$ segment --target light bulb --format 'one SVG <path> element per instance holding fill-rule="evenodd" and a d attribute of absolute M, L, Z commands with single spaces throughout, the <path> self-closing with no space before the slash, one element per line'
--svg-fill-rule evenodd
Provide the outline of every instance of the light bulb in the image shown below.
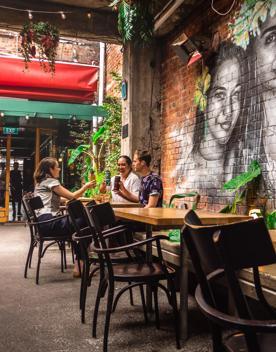
<path fill-rule="evenodd" d="M 53 115 L 50 115 L 49 118 L 52 119 L 53 119 Z"/>
<path fill-rule="evenodd" d="M 88 19 L 91 19 L 92 17 L 92 13 L 89 11 L 87 14 Z"/>
<path fill-rule="evenodd" d="M 28 113 L 25 117 L 26 120 L 29 120 L 29 116 Z"/>
<path fill-rule="evenodd" d="M 33 18 L 32 12 L 29 10 L 28 11 L 28 16 L 29 20 L 32 20 Z"/>
<path fill-rule="evenodd" d="M 64 21 L 66 18 L 66 16 L 64 12 L 62 11 L 60 13 L 61 15 L 61 17 Z"/>
<path fill-rule="evenodd" d="M 0 115 L 0 117 L 4 117 L 5 116 L 4 112 L 1 112 Z"/>

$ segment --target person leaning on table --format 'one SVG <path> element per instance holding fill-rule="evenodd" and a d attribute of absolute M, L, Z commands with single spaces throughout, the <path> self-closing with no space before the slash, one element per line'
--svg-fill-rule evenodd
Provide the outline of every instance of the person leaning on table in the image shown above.
<path fill-rule="evenodd" d="M 156 174 L 152 172 L 150 166 L 151 160 L 151 156 L 148 151 L 142 151 L 136 150 L 134 154 L 133 161 L 133 165 L 134 171 L 139 174 L 141 183 L 138 196 L 130 192 L 126 189 L 122 183 L 120 183 L 120 191 L 123 196 L 127 199 L 132 202 L 139 202 L 146 208 L 158 207 L 162 207 L 163 199 L 163 186 L 161 178 Z"/>
<path fill-rule="evenodd" d="M 59 209 L 61 201 L 61 197 L 70 200 L 79 198 L 87 189 L 95 187 L 96 183 L 95 181 L 91 181 L 85 184 L 79 189 L 74 192 L 68 190 L 60 184 L 59 178 L 60 170 L 58 162 L 55 158 L 47 157 L 40 161 L 35 171 L 34 176 L 35 187 L 34 192 L 34 196 L 39 196 L 43 203 L 44 207 L 36 211 L 37 215 L 39 221 L 43 221 L 53 219 L 59 214 Z M 47 235 L 51 234 L 63 236 L 68 234 L 71 235 L 74 233 L 74 229 L 68 217 L 61 218 L 58 218 L 50 223 L 44 224 L 41 227 L 42 234 Z M 77 265 L 75 265 L 74 273 L 77 277 Z"/>

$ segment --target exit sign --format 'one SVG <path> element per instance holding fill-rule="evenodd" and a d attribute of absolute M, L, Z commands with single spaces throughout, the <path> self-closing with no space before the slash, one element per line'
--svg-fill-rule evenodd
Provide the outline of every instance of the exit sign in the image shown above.
<path fill-rule="evenodd" d="M 18 135 L 19 133 L 19 128 L 13 127 L 3 127 L 3 134 L 8 135 Z"/>

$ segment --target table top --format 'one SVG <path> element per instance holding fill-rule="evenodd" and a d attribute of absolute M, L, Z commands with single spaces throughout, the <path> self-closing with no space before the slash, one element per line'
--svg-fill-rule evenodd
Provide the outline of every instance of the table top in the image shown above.
<path fill-rule="evenodd" d="M 113 208 L 141 208 L 142 206 L 143 205 L 139 203 L 127 202 L 129 203 L 117 202 L 110 202 Z M 85 197 L 82 197 L 78 198 L 81 202 L 86 203 L 87 203 L 94 199 L 93 198 Z"/>
<path fill-rule="evenodd" d="M 125 219 L 141 222 L 148 224 L 155 225 L 166 225 L 179 226 L 183 225 L 184 216 L 186 215 L 189 210 L 172 208 L 126 208 L 128 209 L 120 208 L 115 208 L 114 211 L 116 216 L 120 218 Z M 202 210 L 197 210 L 196 212 L 199 217 L 204 224 L 222 224 L 251 219 L 251 217 L 245 215 L 225 214 L 213 212 Z"/>

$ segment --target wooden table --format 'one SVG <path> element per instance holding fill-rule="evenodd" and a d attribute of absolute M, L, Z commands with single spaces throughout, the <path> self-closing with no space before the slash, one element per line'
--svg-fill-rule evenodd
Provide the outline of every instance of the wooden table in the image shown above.
<path fill-rule="evenodd" d="M 112 208 L 141 208 L 142 206 L 143 205 L 139 203 L 127 202 L 129 203 L 117 202 L 110 202 L 110 203 L 112 206 Z M 87 203 L 93 200 L 93 198 L 83 197 L 79 197 L 81 198 L 78 198 L 81 202 L 86 203 Z"/>
<path fill-rule="evenodd" d="M 139 222 L 146 224 L 146 237 L 148 238 L 152 237 L 152 228 L 154 225 L 159 226 L 171 226 L 174 228 L 181 228 L 184 223 L 184 218 L 189 210 L 170 208 L 115 208 L 114 210 L 116 217 Z M 180 247 L 180 253 L 181 261 L 180 266 L 181 270 L 180 281 L 180 309 L 179 311 L 181 339 L 187 339 L 188 322 L 188 269 L 187 260 L 188 254 L 183 242 L 181 240 Z M 226 214 L 198 210 L 196 212 L 203 224 L 207 225 L 222 224 L 250 219 L 250 217 L 242 215 Z M 147 302 L 148 310 L 152 308 L 151 294 L 150 290 L 147 290 Z M 147 259 L 150 260 L 152 255 L 151 246 L 147 246 Z"/>

